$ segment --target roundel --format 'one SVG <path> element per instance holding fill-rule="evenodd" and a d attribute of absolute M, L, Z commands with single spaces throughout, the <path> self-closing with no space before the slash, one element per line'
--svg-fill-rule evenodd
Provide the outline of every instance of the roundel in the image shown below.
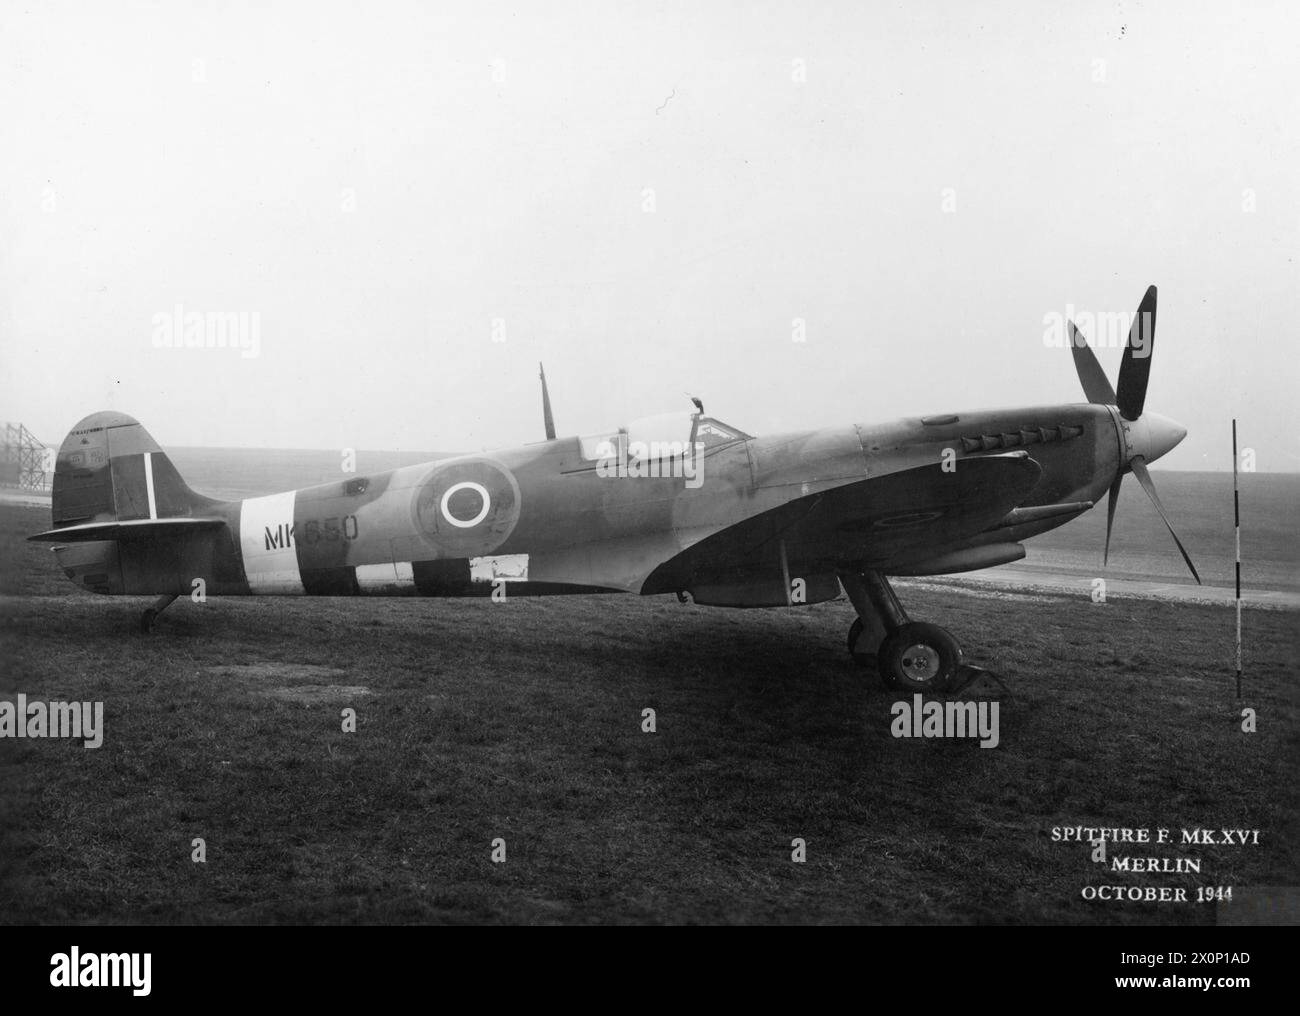
<path fill-rule="evenodd" d="M 418 483 L 412 507 L 416 527 L 422 536 L 440 552 L 439 556 L 452 558 L 483 556 L 490 553 L 506 541 L 517 523 L 520 511 L 520 496 L 517 481 L 504 466 L 490 459 L 476 458 L 456 460 L 435 468 Z"/>
<path fill-rule="evenodd" d="M 461 481 L 448 488 L 443 494 L 439 504 L 440 515 L 448 523 L 458 528 L 472 528 L 485 520 L 491 510 L 492 500 L 489 490 L 477 481 Z M 463 503 L 468 500 L 471 505 L 477 504 L 478 510 L 470 517 L 466 517 L 473 508 L 465 509 Z M 459 507 L 452 507 L 451 500 L 454 495 L 462 495 Z"/>

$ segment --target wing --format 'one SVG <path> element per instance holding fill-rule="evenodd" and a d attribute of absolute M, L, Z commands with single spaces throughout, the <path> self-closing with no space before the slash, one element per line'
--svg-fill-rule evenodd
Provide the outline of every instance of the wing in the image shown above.
<path fill-rule="evenodd" d="M 1041 477 L 1041 467 L 1024 451 L 959 460 L 949 473 L 937 463 L 849 483 L 792 500 L 701 539 L 654 570 L 642 588 L 643 594 L 687 588 L 700 581 L 735 580 L 779 569 L 781 541 L 791 573 L 804 575 L 850 567 L 888 569 L 933 558 L 994 526 L 1027 497 Z"/>

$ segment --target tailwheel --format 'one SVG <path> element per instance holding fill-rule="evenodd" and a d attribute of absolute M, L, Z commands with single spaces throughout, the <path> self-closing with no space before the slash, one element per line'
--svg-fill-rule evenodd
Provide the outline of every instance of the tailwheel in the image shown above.
<path fill-rule="evenodd" d="M 157 618 L 169 605 L 177 599 L 177 594 L 167 594 L 159 597 L 151 607 L 142 612 L 140 623 L 140 631 L 145 634 L 150 633 Z"/>
<path fill-rule="evenodd" d="M 908 622 L 891 631 L 881 644 L 877 656 L 877 666 L 883 680 L 891 689 L 915 692 L 944 692 L 952 686 L 962 663 L 961 649 L 953 636 L 940 626 L 922 622 Z"/>

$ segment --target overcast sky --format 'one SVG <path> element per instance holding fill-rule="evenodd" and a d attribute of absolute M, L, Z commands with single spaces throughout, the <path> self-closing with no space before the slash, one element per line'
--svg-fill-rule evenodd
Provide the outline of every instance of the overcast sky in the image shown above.
<path fill-rule="evenodd" d="M 656 4 L 321 3 L 4 4 L 0 19 L 0 418 L 20 420 L 52 444 L 86 413 L 109 407 L 134 415 L 165 445 L 474 450 L 541 438 L 536 361 L 545 360 L 560 433 L 596 432 L 636 416 L 688 408 L 684 391 L 702 395 L 709 413 L 755 434 L 965 409 L 1084 400 L 1067 352 L 1043 341 L 1051 314 L 1132 312 L 1149 282 L 1161 288 L 1149 408 L 1183 422 L 1191 434 L 1162 467 L 1230 468 L 1228 419 L 1235 414 L 1262 470 L 1297 470 L 1300 183 L 1300 8 L 1296 4 L 1124 3 Z M 182 310 L 258 315 L 260 350 L 156 348 L 158 326 Z M 1113 379 L 1121 351 L 1098 354 Z"/>

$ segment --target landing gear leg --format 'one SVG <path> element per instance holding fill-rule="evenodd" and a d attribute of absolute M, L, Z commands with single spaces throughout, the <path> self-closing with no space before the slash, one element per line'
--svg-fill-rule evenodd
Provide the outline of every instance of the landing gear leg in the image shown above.
<path fill-rule="evenodd" d="M 848 643 L 849 653 L 862 666 L 875 666 L 878 649 L 890 631 L 911 621 L 884 576 L 877 572 L 857 572 L 840 574 L 841 583 L 858 614 L 858 618 L 850 628 Z"/>
<path fill-rule="evenodd" d="M 911 621 L 884 575 L 875 571 L 841 574 L 841 583 L 859 615 L 849 632 L 849 650 L 855 661 L 864 666 L 873 663 L 889 689 L 917 692 L 944 692 L 953 688 L 963 669 L 961 649 L 954 637 L 943 628 L 928 623 Z M 874 662 L 869 648 L 875 644 Z"/>
<path fill-rule="evenodd" d="M 153 605 L 142 613 L 140 623 L 142 633 L 147 634 L 151 632 L 154 622 L 162 611 L 177 599 L 177 595 L 163 595 Z"/>

